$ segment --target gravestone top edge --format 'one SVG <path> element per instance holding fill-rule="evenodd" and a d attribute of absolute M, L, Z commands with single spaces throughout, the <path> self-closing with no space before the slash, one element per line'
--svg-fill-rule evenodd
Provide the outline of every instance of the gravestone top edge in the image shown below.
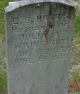
<path fill-rule="evenodd" d="M 23 1 L 19 1 L 9 2 L 9 4 L 5 9 L 5 13 L 11 12 L 12 11 L 16 9 L 27 5 L 34 4 L 47 2 L 58 3 L 63 4 L 68 6 L 75 7 L 77 6 L 77 3 L 73 2 L 75 1 L 69 0 L 21 0 Z"/>

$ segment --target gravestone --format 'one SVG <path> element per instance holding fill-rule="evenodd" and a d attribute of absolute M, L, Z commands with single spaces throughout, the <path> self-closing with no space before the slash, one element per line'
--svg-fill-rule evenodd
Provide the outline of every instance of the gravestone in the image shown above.
<path fill-rule="evenodd" d="M 6 33 L 7 55 L 8 61 L 7 65 L 8 75 L 8 94 L 67 94 L 68 88 L 68 84 L 70 63 L 71 51 L 71 47 L 74 25 L 74 13 L 75 9 L 74 8 L 74 4 L 68 0 L 30 0 L 28 1 L 24 0 L 22 1 L 17 1 L 9 3 L 9 4 L 10 5 L 5 8 L 5 13 Z"/>

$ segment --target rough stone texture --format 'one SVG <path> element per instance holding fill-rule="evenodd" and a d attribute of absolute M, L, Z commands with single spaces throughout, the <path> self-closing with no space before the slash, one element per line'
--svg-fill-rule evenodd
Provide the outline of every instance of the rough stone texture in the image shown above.
<path fill-rule="evenodd" d="M 7 39 L 7 48 L 8 68 L 8 87 L 9 94 L 67 94 L 68 78 L 70 63 L 72 35 L 72 33 L 74 25 L 73 26 L 74 20 L 74 8 L 70 6 L 62 5 L 64 4 L 46 3 L 39 3 L 41 4 L 37 4 L 21 7 L 13 11 L 6 14 L 6 19 L 7 35 L 6 33 Z"/>
<path fill-rule="evenodd" d="M 76 4 L 73 0 L 19 0 L 21 1 L 9 2 L 9 4 L 5 9 L 6 14 L 7 13 L 12 11 L 16 9 L 17 8 L 21 7 L 22 6 L 33 4 L 39 3 L 37 4 L 45 2 L 58 3 L 70 6 L 75 7 L 77 6 L 77 2 Z"/>

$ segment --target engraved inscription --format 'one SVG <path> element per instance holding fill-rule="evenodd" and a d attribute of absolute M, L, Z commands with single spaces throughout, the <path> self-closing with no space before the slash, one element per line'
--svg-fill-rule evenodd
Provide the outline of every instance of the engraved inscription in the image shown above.
<path fill-rule="evenodd" d="M 68 54 L 70 49 L 70 42 L 73 40 L 69 38 L 69 34 L 72 32 L 68 32 L 71 30 L 68 31 L 68 27 L 70 30 L 71 26 L 69 20 L 69 13 L 65 12 L 65 15 L 63 9 L 61 10 L 54 11 L 54 9 L 50 9 L 50 13 L 52 14 L 46 15 L 47 14 L 43 15 L 45 14 L 36 15 L 32 17 L 33 16 L 25 16 L 17 17 L 19 16 L 12 17 L 12 23 L 11 27 L 12 35 L 13 36 L 9 37 L 9 41 L 8 41 L 11 45 L 12 48 L 16 50 L 13 51 L 17 54 L 14 57 L 14 61 L 16 62 L 20 62 L 33 63 L 35 58 L 38 58 L 38 60 L 43 60 L 43 61 L 48 59 L 48 57 L 51 58 L 57 57 L 64 56 Z M 39 54 L 39 56 L 34 55 L 34 53 Z M 44 48 L 40 47 L 41 44 L 42 46 L 43 44 Z M 13 41 L 12 39 L 13 37 Z"/>
<path fill-rule="evenodd" d="M 13 24 L 18 24 L 18 17 L 11 18 L 13 19 Z"/>

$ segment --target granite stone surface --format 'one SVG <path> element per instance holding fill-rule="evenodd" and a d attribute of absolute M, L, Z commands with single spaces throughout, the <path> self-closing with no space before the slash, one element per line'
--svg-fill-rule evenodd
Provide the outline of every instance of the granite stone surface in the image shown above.
<path fill-rule="evenodd" d="M 72 38 L 74 23 L 74 9 L 73 7 L 61 4 L 53 3 L 46 2 L 46 3 L 35 4 L 21 7 L 14 10 L 5 14 L 6 16 L 5 21 L 6 19 L 6 33 L 7 55 L 8 61 L 7 65 L 8 75 L 8 94 L 67 94 L 68 86 L 68 82 L 69 76 L 68 78 L 70 65 L 71 49 Z"/>

